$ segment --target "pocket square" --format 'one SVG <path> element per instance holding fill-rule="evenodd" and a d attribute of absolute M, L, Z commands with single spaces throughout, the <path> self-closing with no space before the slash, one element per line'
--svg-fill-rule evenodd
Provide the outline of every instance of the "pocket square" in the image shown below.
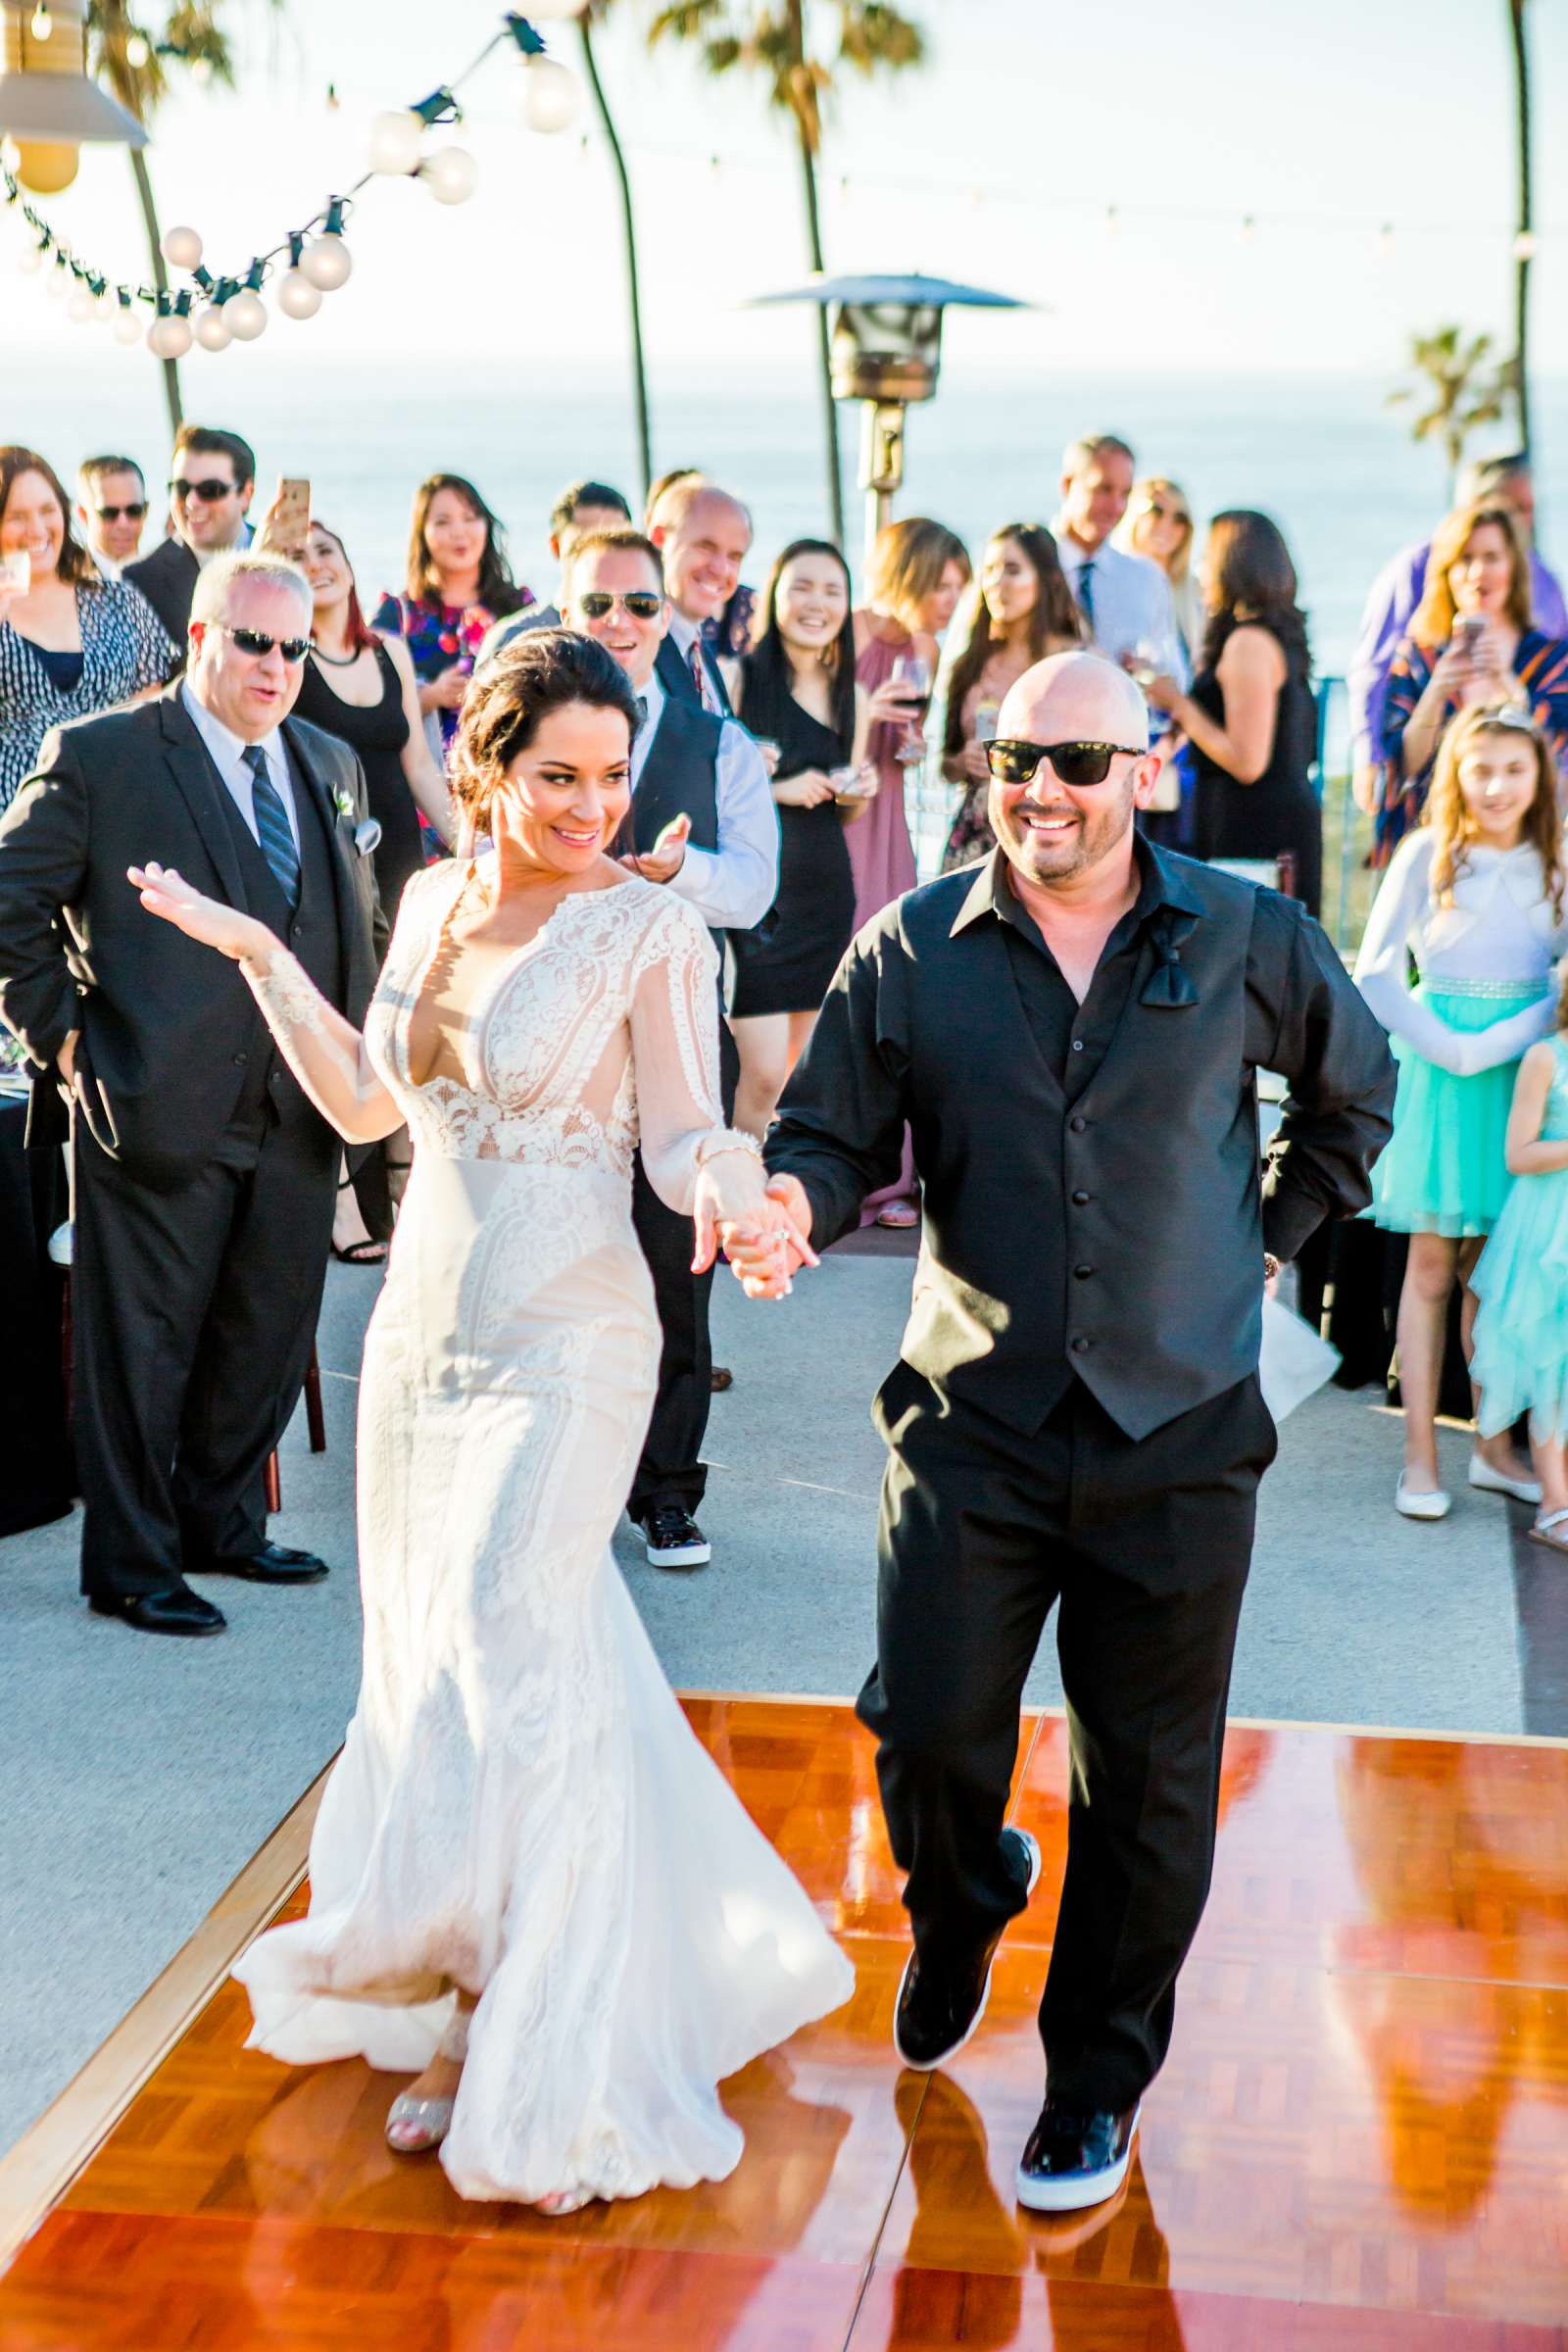
<path fill-rule="evenodd" d="M 368 816 L 355 827 L 354 840 L 357 851 L 363 858 L 371 856 L 382 840 L 382 828 L 378 820 Z"/>

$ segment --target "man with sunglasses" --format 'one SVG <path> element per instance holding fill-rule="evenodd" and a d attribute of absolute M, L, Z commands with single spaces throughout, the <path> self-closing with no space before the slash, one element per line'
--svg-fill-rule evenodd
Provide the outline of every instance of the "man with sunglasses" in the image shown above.
<path fill-rule="evenodd" d="M 249 443 L 230 431 L 185 423 L 175 437 L 169 487 L 171 533 L 147 556 L 127 565 L 123 576 L 147 597 L 176 646 L 184 648 L 196 584 L 204 566 L 218 556 L 250 545 L 251 533 L 246 517 L 254 492 L 256 462 Z"/>
<path fill-rule="evenodd" d="M 298 1585 L 326 1575 L 324 1562 L 267 1539 L 265 1466 L 297 1401 L 313 1342 L 328 1251 L 341 1146 L 278 1054 L 240 971 L 144 913 L 125 869 L 154 860 L 270 924 L 332 1004 L 361 1026 L 377 973 L 372 840 L 359 761 L 341 741 L 293 719 L 314 607 L 305 575 L 279 559 L 231 554 L 201 572 L 190 621 L 188 674 L 155 700 L 71 724 L 46 739 L 38 768 L 0 822 L 0 1012 L 38 1065 L 29 1141 L 40 1142 L 67 1096 L 74 1150 L 74 1434 L 83 1504 L 81 1586 L 93 1609 L 154 1634 L 188 1636 L 221 1632 L 222 1614 L 185 1582 L 186 1574 Z"/>
<path fill-rule="evenodd" d="M 104 455 L 86 459 L 78 468 L 76 516 L 100 573 L 106 580 L 120 581 L 125 568 L 137 556 L 148 507 L 144 478 L 136 462 L 126 457 Z"/>
<path fill-rule="evenodd" d="M 1142 697 L 1119 668 L 1081 653 L 1041 662 L 1009 691 L 990 752 L 993 856 L 905 897 L 861 932 L 843 963 L 766 1147 L 774 1198 L 812 1249 L 855 1227 L 864 1196 L 896 1177 L 906 1121 L 923 1189 L 924 1236 L 911 1317 L 875 1415 L 890 1451 L 883 1500 L 877 1660 L 858 1708 L 877 1737 L 880 1788 L 914 1936 L 894 2023 L 899 2057 L 918 2070 L 943 2065 L 978 2026 L 1002 1931 L 1025 1907 L 1042 1863 L 1033 1838 L 1005 1825 L 1022 1690 L 1054 1603 L 1071 1754 L 1068 1858 L 1041 2015 L 1047 2101 L 1017 2170 L 1017 2196 L 1035 2210 L 1071 2210 L 1109 2197 L 1126 2176 L 1141 2099 L 1169 2047 L 1175 1984 L 1209 1886 L 1228 1676 L 1252 1540 L 1256 1484 L 1276 1446 L 1257 1377 L 1264 1282 L 1327 1216 L 1355 1214 L 1369 1200 L 1368 1167 L 1390 1134 L 1395 1076 L 1385 1038 L 1320 928 L 1288 899 L 1157 849 L 1133 828 L 1157 777 Z M 1277 1069 L 1292 1089 L 1260 1182 L 1255 1074 Z M 762 1247 L 725 1238 L 738 1275 L 756 1272 Z"/>
<path fill-rule="evenodd" d="M 568 552 L 563 586 L 564 621 L 598 640 L 620 662 L 643 706 L 644 717 L 632 749 L 632 804 L 621 847 L 625 862 L 688 900 L 713 930 L 722 969 L 725 931 L 750 929 L 769 911 L 777 889 L 779 825 L 762 756 L 746 728 L 668 691 L 657 665 L 670 620 L 660 552 L 647 537 L 627 527 L 587 533 Z M 710 1545 L 696 1517 L 706 1492 L 707 1469 L 701 1458 L 713 1385 L 710 1323 L 712 1271 L 692 1273 L 690 1224 L 666 1206 L 648 1180 L 639 1158 L 634 1178 L 633 1216 L 654 1282 L 662 1334 L 660 1380 L 649 1430 L 627 1508 L 655 1566 L 672 1570 L 698 1569 L 711 1559 Z M 727 1022 L 720 1020 L 721 1088 L 726 1117 L 732 1112 L 739 1060 Z"/>

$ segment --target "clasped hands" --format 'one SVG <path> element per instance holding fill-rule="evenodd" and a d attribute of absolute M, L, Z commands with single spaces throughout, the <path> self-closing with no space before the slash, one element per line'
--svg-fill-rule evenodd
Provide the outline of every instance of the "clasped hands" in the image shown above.
<path fill-rule="evenodd" d="M 698 1239 L 693 1272 L 705 1272 L 721 1247 L 747 1298 L 777 1299 L 789 1295 L 794 1273 L 803 1265 L 816 1266 L 819 1260 L 809 1242 L 810 1207 L 800 1180 L 788 1175 L 773 1176 L 760 1192 L 761 1169 L 748 1154 L 718 1153 L 700 1171 L 694 1214 Z M 736 1163 L 749 1162 L 744 1176 Z"/>

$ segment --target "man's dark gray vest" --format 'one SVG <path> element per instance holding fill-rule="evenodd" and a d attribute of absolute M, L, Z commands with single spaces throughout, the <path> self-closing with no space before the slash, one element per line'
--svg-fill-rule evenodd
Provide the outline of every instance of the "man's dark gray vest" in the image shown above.
<path fill-rule="evenodd" d="M 284 943 L 320 993 L 332 1004 L 343 1003 L 344 986 L 330 851 L 316 794 L 309 789 L 291 758 L 290 776 L 300 840 L 302 881 L 298 907 L 292 913 L 265 857 L 215 766 L 219 804 L 232 840 L 243 883 L 245 911 L 263 922 Z M 258 1008 L 245 1062 L 245 1077 L 231 1125 L 248 1129 L 273 1115 L 290 1126 L 308 1111 L 307 1099 L 274 1044 Z"/>
<path fill-rule="evenodd" d="M 628 819 L 632 847 L 639 853 L 651 852 L 660 833 L 676 817 L 684 813 L 690 821 L 690 846 L 712 853 L 718 850 L 717 765 L 724 722 L 720 717 L 666 696 L 651 745 L 636 785 Z M 716 930 L 712 934 L 723 959 L 724 934 Z"/>

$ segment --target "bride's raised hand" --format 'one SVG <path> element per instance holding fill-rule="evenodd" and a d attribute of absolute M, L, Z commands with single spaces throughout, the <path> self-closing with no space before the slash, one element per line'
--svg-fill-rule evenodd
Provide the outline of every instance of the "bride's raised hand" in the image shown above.
<path fill-rule="evenodd" d="M 277 943 L 266 926 L 237 909 L 199 892 L 173 869 L 149 861 L 147 865 L 127 868 L 128 881 L 138 890 L 144 907 L 200 942 L 234 959 L 250 959 L 264 967 Z"/>

